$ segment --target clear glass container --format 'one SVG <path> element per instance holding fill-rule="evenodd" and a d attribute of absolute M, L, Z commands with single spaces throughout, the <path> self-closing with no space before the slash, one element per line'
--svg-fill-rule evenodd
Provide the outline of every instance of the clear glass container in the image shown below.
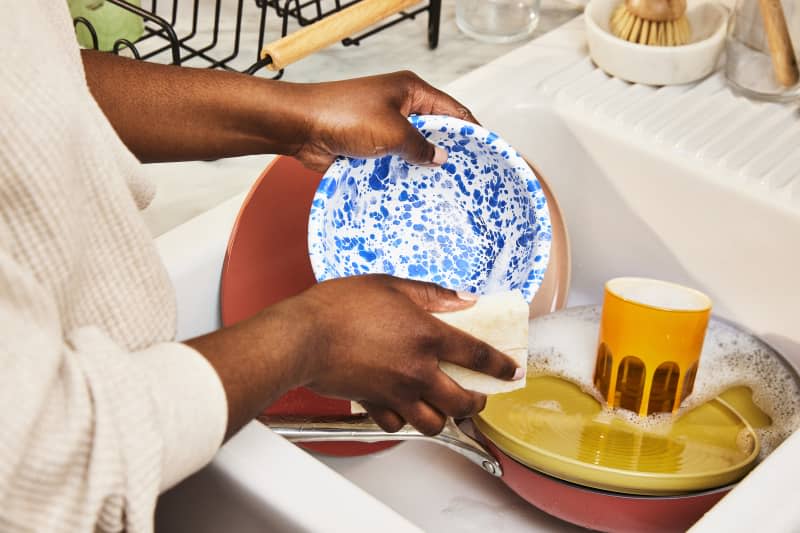
<path fill-rule="evenodd" d="M 798 81 L 785 83 L 793 77 L 785 74 L 787 70 L 783 67 L 784 75 L 779 75 L 773 60 L 772 48 L 781 33 L 779 18 L 774 16 L 775 12 L 766 16 L 771 20 L 772 31 L 767 31 L 762 10 L 778 4 L 782 7 L 784 21 L 790 43 L 786 48 L 783 62 L 779 58 L 778 63 L 790 62 L 793 55 L 796 66 L 800 44 L 800 0 L 737 0 L 735 9 L 731 19 L 726 48 L 725 74 L 730 85 L 740 93 L 753 98 L 770 101 L 789 101 L 800 99 L 800 85 Z M 770 34 L 774 40 L 770 46 Z"/>
<path fill-rule="evenodd" d="M 485 42 L 506 43 L 517 41 L 528 37 L 538 25 L 541 0 L 456 0 L 456 21 L 460 30 L 471 37 Z"/>

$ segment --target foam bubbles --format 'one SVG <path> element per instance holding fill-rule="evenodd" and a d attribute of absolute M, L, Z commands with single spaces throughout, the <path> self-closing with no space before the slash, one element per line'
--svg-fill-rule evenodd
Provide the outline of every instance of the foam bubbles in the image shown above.
<path fill-rule="evenodd" d="M 755 439 L 751 433 L 745 429 L 743 429 L 737 434 L 736 444 L 739 450 L 743 453 L 747 453 L 754 448 L 755 444 Z"/>
<path fill-rule="evenodd" d="M 678 416 L 716 397 L 728 389 L 738 386 L 745 386 L 752 390 L 754 403 L 772 419 L 772 424 L 764 428 L 755 428 L 761 443 L 761 459 L 767 455 L 800 426 L 800 388 L 796 374 L 781 357 L 761 341 L 718 319 L 712 318 L 709 325 L 692 394 L 682 404 Z M 572 308 L 535 319 L 530 322 L 528 371 L 533 375 L 544 374 L 557 375 L 573 382 L 602 402 L 602 397 L 592 384 L 599 330 L 600 306 L 584 306 Z M 625 410 L 617 409 L 612 413 L 654 432 L 660 432 L 668 428 L 672 418 L 670 414 L 657 414 L 644 418 Z"/>

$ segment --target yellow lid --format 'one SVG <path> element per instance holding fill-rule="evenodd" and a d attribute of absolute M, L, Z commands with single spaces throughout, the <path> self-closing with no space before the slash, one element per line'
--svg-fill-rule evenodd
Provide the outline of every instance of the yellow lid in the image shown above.
<path fill-rule="evenodd" d="M 759 452 L 758 438 L 749 423 L 723 400 L 713 400 L 683 415 L 671 424 L 645 429 L 603 409 L 598 401 L 570 382 L 550 375 L 529 377 L 525 388 L 508 393 L 490 396 L 486 408 L 474 419 L 477 427 L 503 451 L 525 465 L 555 477 L 589 487 L 630 494 L 653 495 L 679 494 L 721 486 L 737 481 L 752 468 Z"/>

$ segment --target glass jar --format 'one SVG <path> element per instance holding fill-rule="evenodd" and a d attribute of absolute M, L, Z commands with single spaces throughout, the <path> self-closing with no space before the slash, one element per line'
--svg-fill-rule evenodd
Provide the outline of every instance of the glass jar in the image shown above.
<path fill-rule="evenodd" d="M 485 42 L 506 43 L 517 41 L 525 38 L 533 32 L 539 20 L 541 0 L 456 0 L 456 21 L 460 30 L 471 37 Z"/>
<path fill-rule="evenodd" d="M 800 0 L 737 0 L 730 24 L 726 50 L 725 74 L 730 85 L 739 92 L 747 96 L 767 101 L 790 101 L 800 98 L 800 83 L 796 75 L 798 52 L 800 48 Z M 785 46 L 779 45 L 782 35 L 789 37 Z M 765 26 L 765 17 L 762 10 L 767 10 L 766 17 L 769 22 Z M 782 7 L 783 24 L 778 7 Z"/>

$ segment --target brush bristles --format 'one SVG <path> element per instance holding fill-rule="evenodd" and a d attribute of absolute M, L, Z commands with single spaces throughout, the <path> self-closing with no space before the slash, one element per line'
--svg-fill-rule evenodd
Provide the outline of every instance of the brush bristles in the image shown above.
<path fill-rule="evenodd" d="M 674 21 L 652 21 L 640 18 L 630 12 L 623 3 L 617 7 L 612 15 L 610 25 L 612 33 L 618 37 L 634 43 L 658 46 L 677 46 L 687 44 L 690 39 L 690 30 L 688 18 L 684 15 Z"/>

